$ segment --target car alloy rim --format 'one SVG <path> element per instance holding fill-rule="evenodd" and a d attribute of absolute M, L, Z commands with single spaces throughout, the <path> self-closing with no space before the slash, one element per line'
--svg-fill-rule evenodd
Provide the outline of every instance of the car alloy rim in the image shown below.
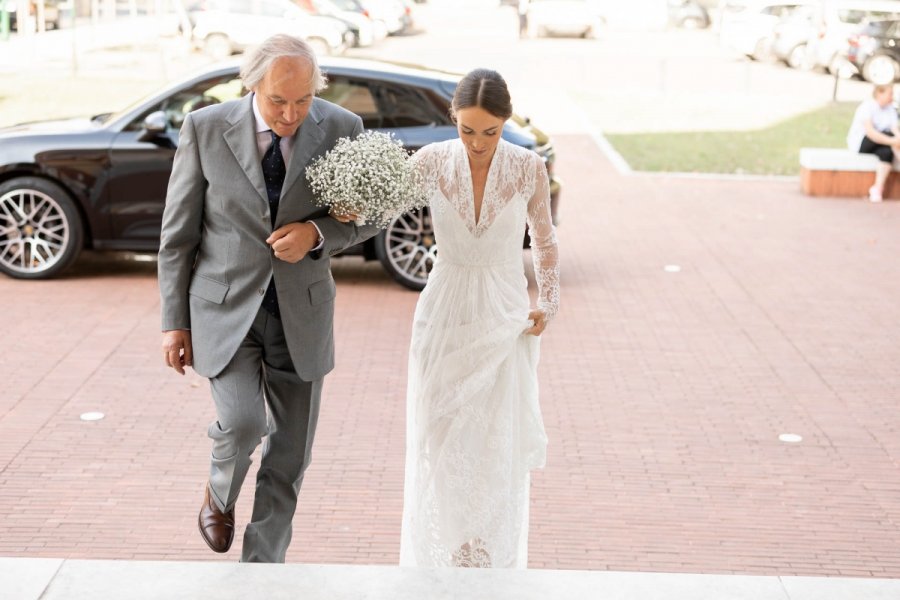
<path fill-rule="evenodd" d="M 429 208 L 420 209 L 408 212 L 401 215 L 391 222 L 385 233 L 385 242 L 388 260 L 396 272 L 400 273 L 413 282 L 424 285 L 436 257 L 437 248 Z"/>
<path fill-rule="evenodd" d="M 889 84 L 894 80 L 895 76 L 894 67 L 890 58 L 883 56 L 877 56 L 871 59 L 871 63 L 868 72 L 872 83 L 879 84 Z"/>
<path fill-rule="evenodd" d="M 48 270 L 59 261 L 69 241 L 70 231 L 69 225 L 61 206 L 51 197 L 39 191 L 31 189 L 17 189 L 0 196 L 0 263 L 7 269 L 21 273 L 38 273 Z"/>

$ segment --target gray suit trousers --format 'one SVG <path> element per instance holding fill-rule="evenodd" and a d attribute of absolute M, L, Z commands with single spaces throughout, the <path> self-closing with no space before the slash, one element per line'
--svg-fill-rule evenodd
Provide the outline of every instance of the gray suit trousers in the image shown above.
<path fill-rule="evenodd" d="M 230 510 L 234 505 L 251 464 L 251 456 L 265 435 L 251 519 L 245 530 L 241 562 L 283 562 L 292 534 L 292 520 L 305 470 L 309 464 L 318 415 L 323 380 L 304 381 L 297 375 L 289 353 L 281 321 L 261 308 L 236 353 L 224 370 L 210 381 L 218 419 L 209 426 L 208 433 L 213 442 L 210 477 L 210 487 L 214 500 L 221 510 Z"/>

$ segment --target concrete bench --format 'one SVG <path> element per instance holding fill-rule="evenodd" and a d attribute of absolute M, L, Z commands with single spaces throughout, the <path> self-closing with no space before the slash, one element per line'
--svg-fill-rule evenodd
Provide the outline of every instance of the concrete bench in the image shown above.
<path fill-rule="evenodd" d="M 879 161 L 875 155 L 855 153 L 846 149 L 824 148 L 800 148 L 801 184 L 804 194 L 814 196 L 867 198 L 869 188 L 874 182 L 875 172 Z M 884 198 L 900 198 L 900 178 L 892 174 L 888 179 L 885 189 Z M 896 157 L 893 168 L 895 173 L 900 170 Z"/>

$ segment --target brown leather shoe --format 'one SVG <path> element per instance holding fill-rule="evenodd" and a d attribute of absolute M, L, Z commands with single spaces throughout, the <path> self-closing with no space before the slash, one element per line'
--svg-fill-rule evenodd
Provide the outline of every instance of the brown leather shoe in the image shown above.
<path fill-rule="evenodd" d="M 199 514 L 198 521 L 199 530 L 203 539 L 212 550 L 219 553 L 225 553 L 230 549 L 234 536 L 235 513 L 233 509 L 225 513 L 220 510 L 212 499 L 209 488 L 207 485 L 204 501 Z"/>

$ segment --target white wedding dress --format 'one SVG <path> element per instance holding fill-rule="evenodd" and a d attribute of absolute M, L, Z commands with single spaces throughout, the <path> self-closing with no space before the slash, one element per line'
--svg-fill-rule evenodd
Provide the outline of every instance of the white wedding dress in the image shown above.
<path fill-rule="evenodd" d="M 472 181 L 466 150 L 459 139 L 426 146 L 412 157 L 417 167 L 425 176 L 438 253 L 427 284 L 416 306 L 409 359 L 406 464 L 400 564 L 406 566 L 526 567 L 530 470 L 544 466 L 547 440 L 538 402 L 537 366 L 540 338 L 523 333 L 533 324 L 528 319 L 530 306 L 522 254 L 522 242 L 527 221 L 538 288 L 538 305 L 550 318 L 557 312 L 559 293 L 558 255 L 551 217 L 548 175 L 539 155 L 501 140 L 489 168 L 479 221 L 475 220 Z"/>

